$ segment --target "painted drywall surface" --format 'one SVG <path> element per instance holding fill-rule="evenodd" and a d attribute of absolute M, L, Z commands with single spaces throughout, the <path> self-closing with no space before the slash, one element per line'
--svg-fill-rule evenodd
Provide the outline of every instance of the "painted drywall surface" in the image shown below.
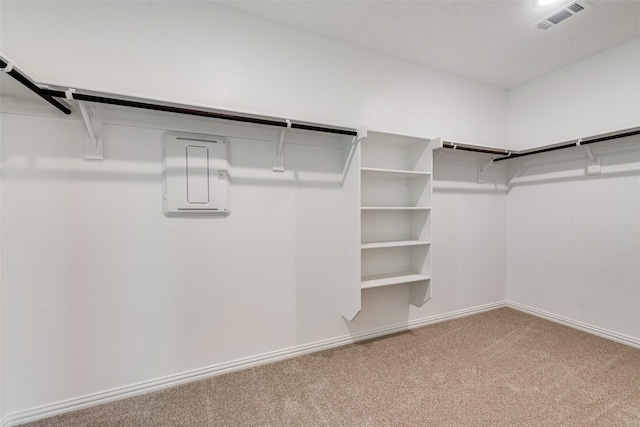
<path fill-rule="evenodd" d="M 640 36 L 616 47 L 607 50 L 540 78 L 508 92 L 508 148 L 519 150 L 640 126 Z"/>
<path fill-rule="evenodd" d="M 498 146 L 505 145 L 506 127 L 506 95 L 505 91 L 284 27 L 200 2 L 1 2 L 1 51 L 38 81 L 95 90 L 307 121 L 352 127 L 366 126 L 375 130 L 429 138 L 443 136 L 451 140 Z"/>
<path fill-rule="evenodd" d="M 481 301 L 488 303 L 506 294 L 506 202 L 507 196 L 505 183 L 506 171 L 506 164 L 495 164 L 487 168 L 483 176 L 484 183 L 478 183 L 478 170 L 489 162 L 489 156 L 448 151 L 437 162 L 434 169 L 434 191 L 433 232 L 434 246 L 433 250 L 434 278 L 433 297 L 447 301 L 453 306 L 469 306 Z"/>
<path fill-rule="evenodd" d="M 613 149 L 614 143 L 597 147 L 601 151 L 602 175 L 585 177 L 587 157 L 583 150 L 575 149 L 541 159 L 515 161 L 510 165 L 512 184 L 507 200 L 507 254 L 508 300 L 640 340 L 640 220 L 640 137 L 619 140 L 620 147 Z"/>
<path fill-rule="evenodd" d="M 162 214 L 160 168 L 160 130 L 107 125 L 107 162 L 82 162 L 82 124 L 75 122 L 15 116 L 3 118 L 3 154 L 6 183 L 2 197 L 9 201 L 1 219 L 11 231 L 5 236 L 13 250 L 3 253 L 10 268 L 6 269 L 5 402 L 7 412 L 99 391 L 285 347 L 300 341 L 314 341 L 341 323 L 335 301 L 340 301 L 341 231 L 339 210 L 330 207 L 341 205 L 341 153 L 334 148 L 286 146 L 287 173 L 275 175 L 271 169 L 271 143 L 232 139 L 232 215 L 227 218 L 201 219 L 167 218 Z"/>
<path fill-rule="evenodd" d="M 489 234 L 504 235 L 504 196 L 466 190 L 475 175 L 475 162 L 443 163 L 448 190 L 434 194 L 434 207 L 441 210 L 434 219 L 434 260 L 434 298 L 421 309 L 409 308 L 407 286 L 368 291 L 363 298 L 363 310 L 351 324 L 341 317 L 342 281 L 342 149 L 286 143 L 284 175 L 271 171 L 273 131 L 266 131 L 264 138 L 231 138 L 232 214 L 224 219 L 167 219 L 162 213 L 160 166 L 160 138 L 163 128 L 218 134 L 234 126 L 214 125 L 200 121 L 139 115 L 127 111 L 127 124 L 106 125 L 106 160 L 101 163 L 82 161 L 83 126 L 81 122 L 10 114 L 2 114 L 2 222 L 5 260 L 3 299 L 3 401 L 4 415 L 216 364 L 503 300 L 504 296 L 504 244 L 482 242 Z M 458 262 L 444 259 L 456 254 Z"/>

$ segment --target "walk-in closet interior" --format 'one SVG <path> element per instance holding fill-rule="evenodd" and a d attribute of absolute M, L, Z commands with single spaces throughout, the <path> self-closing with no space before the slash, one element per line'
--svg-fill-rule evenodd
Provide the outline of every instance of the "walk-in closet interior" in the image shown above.
<path fill-rule="evenodd" d="M 448 425 L 493 425 L 504 408 L 503 425 L 560 425 L 562 411 L 547 403 L 522 404 L 524 386 L 493 369 L 487 355 L 513 349 L 507 367 L 560 357 L 546 386 L 559 388 L 571 354 L 602 356 L 565 373 L 580 385 L 584 375 L 613 365 L 640 367 L 640 2 L 609 0 L 512 1 L 328 2 L 286 1 L 0 1 L 0 417 L 2 427 L 41 422 L 45 425 L 415 425 L 437 425 L 444 402 L 457 402 Z M 594 425 L 639 425 L 640 376 L 601 372 L 630 393 L 582 413 Z M 482 414 L 469 412 L 488 403 L 459 406 L 466 386 L 512 403 Z M 180 388 L 205 393 L 156 404 L 179 418 L 155 419 L 150 401 Z M 144 418 L 69 418 L 78 411 L 99 411 L 112 405 Z M 518 406 L 538 411 L 528 422 L 510 409 Z M 247 400 L 242 383 L 268 400 Z M 188 418 L 191 405 L 209 413 L 205 418 Z M 363 393 L 369 383 L 377 394 L 368 401 Z M 446 362 L 453 351 L 460 356 L 460 366 Z M 419 398 L 403 388 L 414 386 L 426 393 Z M 268 377 L 275 385 L 250 384 Z"/>

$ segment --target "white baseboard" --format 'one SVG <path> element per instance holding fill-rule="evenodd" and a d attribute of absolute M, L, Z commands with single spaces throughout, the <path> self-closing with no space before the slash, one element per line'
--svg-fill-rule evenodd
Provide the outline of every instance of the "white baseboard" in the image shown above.
<path fill-rule="evenodd" d="M 445 321 L 489 311 L 507 306 L 507 302 L 506 300 L 460 310 L 439 315 L 431 316 L 425 318 L 409 321 L 407 326 L 405 326 L 405 330 L 413 329 Z"/>
<path fill-rule="evenodd" d="M 1 427 L 10 427 L 25 423 L 130 397 L 143 394 L 218 375 L 324 350 L 424 326 L 475 314 L 507 306 L 506 300 L 415 320 L 386 327 L 338 337 L 267 353 L 177 374 L 97 393 L 84 396 L 9 414 L 2 421 Z"/>
<path fill-rule="evenodd" d="M 635 338 L 567 318 L 511 301 L 500 301 L 493 303 L 411 321 L 386 327 L 338 337 L 228 362 L 110 390 L 10 414 L 4 418 L 0 424 L 3 427 L 10 427 L 25 423 L 134 396 L 230 372 L 270 363 L 311 353 L 354 343 L 382 336 L 405 331 L 437 323 L 484 312 L 503 307 L 507 307 L 604 338 L 640 349 L 640 340 Z"/>
<path fill-rule="evenodd" d="M 577 321 L 518 303 L 510 301 L 506 301 L 506 306 L 513 309 L 529 314 L 557 323 L 592 334 L 597 336 L 640 349 L 640 339 L 635 338 Z"/>

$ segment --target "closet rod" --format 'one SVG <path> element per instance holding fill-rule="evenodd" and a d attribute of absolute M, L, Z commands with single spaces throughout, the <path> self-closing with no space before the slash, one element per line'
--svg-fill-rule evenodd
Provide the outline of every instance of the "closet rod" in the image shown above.
<path fill-rule="evenodd" d="M 71 95 L 74 100 L 137 108 L 210 118 L 221 119 L 241 122 L 271 126 L 287 128 L 288 124 L 286 120 L 278 121 L 278 120 L 236 115 L 202 110 L 136 101 L 93 95 L 88 95 L 74 92 Z M 291 123 L 290 128 L 295 129 L 308 130 L 343 135 L 356 136 L 357 132 L 353 130 L 333 128 L 299 123 Z M 43 93 L 53 97 L 66 98 L 66 92 L 57 90 L 43 89 Z"/>
<path fill-rule="evenodd" d="M 640 135 L 640 128 L 632 128 L 617 132 L 613 132 L 565 142 L 544 147 L 521 151 L 514 151 L 508 156 L 495 159 L 495 161 L 498 161 L 538 154 L 557 150 L 585 145 L 618 139 L 630 136 Z"/>
<path fill-rule="evenodd" d="M 33 92 L 65 114 L 69 115 L 72 111 L 66 106 L 61 103 L 50 96 L 43 93 L 41 88 L 34 84 L 32 81 L 22 74 L 12 66 L 10 70 L 7 71 L 6 69 L 10 64 L 0 58 L 0 67 L 9 75 Z"/>
<path fill-rule="evenodd" d="M 443 141 L 443 147 L 456 150 L 468 151 L 477 152 L 488 154 L 499 155 L 508 155 L 509 151 L 505 149 L 492 148 L 490 147 L 475 146 L 467 144 L 461 144 L 454 142 L 447 141 Z"/>
<path fill-rule="evenodd" d="M 636 127 L 614 132 L 564 142 L 552 145 L 520 151 L 509 150 L 455 143 L 456 142 L 443 141 L 443 148 L 476 152 L 501 156 L 494 159 L 495 162 L 500 161 L 558 150 L 612 140 L 618 139 L 630 136 L 640 135 L 640 127 Z"/>
<path fill-rule="evenodd" d="M 79 101 L 99 103 L 151 110 L 218 119 L 286 128 L 305 130 L 351 136 L 357 136 L 357 130 L 333 128 L 310 124 L 298 123 L 291 123 L 284 119 L 262 118 L 222 113 L 203 110 L 165 105 L 142 101 L 135 101 L 110 97 L 83 94 L 74 92 L 41 88 L 22 74 L 13 67 L 6 73 L 66 114 L 71 114 L 71 109 L 53 98 L 73 99 Z M 7 62 L 0 58 L 0 67 L 4 68 L 8 66 Z"/>
<path fill-rule="evenodd" d="M 155 104 L 147 102 L 135 101 L 92 95 L 88 95 L 75 92 L 70 95 L 75 100 L 136 108 L 182 114 L 219 119 L 225 119 L 263 125 L 286 127 L 286 122 L 281 122 L 273 120 L 232 115 L 193 109 Z M 67 98 L 65 91 L 47 89 L 43 89 L 44 93 L 52 97 Z"/>

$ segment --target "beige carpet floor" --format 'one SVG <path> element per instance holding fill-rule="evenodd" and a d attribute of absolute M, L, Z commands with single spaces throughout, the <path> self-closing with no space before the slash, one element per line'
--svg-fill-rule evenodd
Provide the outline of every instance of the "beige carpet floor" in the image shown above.
<path fill-rule="evenodd" d="M 640 350 L 612 342 L 510 309 L 503 308 L 398 334 L 216 377 L 31 423 L 35 426 L 640 426 Z"/>

